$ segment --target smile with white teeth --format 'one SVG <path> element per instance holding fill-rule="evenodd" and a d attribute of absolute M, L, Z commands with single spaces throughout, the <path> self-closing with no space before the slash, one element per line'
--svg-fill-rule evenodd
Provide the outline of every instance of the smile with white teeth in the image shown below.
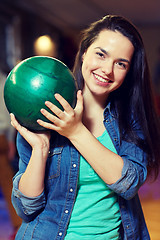
<path fill-rule="evenodd" d="M 100 76 L 95 74 L 96 73 L 93 73 L 96 79 L 102 82 L 110 82 L 110 80 L 107 80 Z"/>

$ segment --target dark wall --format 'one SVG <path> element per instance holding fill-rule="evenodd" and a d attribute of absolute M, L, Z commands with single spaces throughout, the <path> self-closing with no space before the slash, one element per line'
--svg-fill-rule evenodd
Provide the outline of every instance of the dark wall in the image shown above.
<path fill-rule="evenodd" d="M 0 3 L 0 53 L 1 51 L 0 58 L 0 67 L 6 69 L 6 71 L 11 70 L 14 66 L 16 61 L 20 61 L 24 59 L 35 55 L 33 45 L 36 38 L 42 35 L 48 35 L 56 41 L 58 49 L 58 53 L 57 58 L 64 62 L 67 66 L 71 69 L 73 65 L 75 55 L 77 48 L 74 43 L 72 36 L 66 35 L 56 27 L 46 22 L 41 18 L 37 15 L 31 13 L 25 10 L 19 9 L 13 6 L 12 8 L 4 4 L 2 6 Z M 12 34 L 7 34 L 9 27 L 10 29 Z M 7 51 L 7 44 L 9 45 L 11 50 Z M 13 46 L 10 45 L 13 44 Z"/>

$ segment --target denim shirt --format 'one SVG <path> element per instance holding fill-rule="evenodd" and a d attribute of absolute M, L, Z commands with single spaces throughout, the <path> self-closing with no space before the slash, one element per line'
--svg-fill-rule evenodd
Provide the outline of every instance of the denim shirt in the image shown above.
<path fill-rule="evenodd" d="M 17 140 L 17 146 L 20 158 L 19 163 L 19 171 L 15 176 L 13 181 L 12 202 L 18 214 L 23 220 L 22 224 L 16 236 L 16 240 L 29 240 L 33 239 L 42 240 L 60 240 L 64 239 L 76 197 L 78 177 L 79 173 L 79 153 L 71 143 L 69 140 L 62 136 L 56 134 L 51 137 L 51 143 L 47 163 L 45 177 L 45 188 L 41 195 L 33 198 L 28 197 L 24 195 L 19 191 L 18 186 L 19 181 L 27 166 L 31 155 L 31 148 L 27 142 L 18 133 Z M 124 164 L 121 178 L 115 183 L 107 186 L 110 188 L 118 195 L 122 224 L 120 229 L 121 239 L 128 240 L 149 240 L 150 238 L 145 222 L 138 195 L 137 193 L 140 187 L 145 181 L 147 174 L 147 167 L 146 154 L 134 144 L 130 142 L 122 141 L 120 144 L 120 136 L 117 118 L 113 114 L 110 109 L 110 105 L 108 105 L 104 112 L 104 125 L 108 132 L 119 155 L 123 158 Z M 141 132 L 136 122 L 133 122 L 133 127 L 140 136 Z"/>

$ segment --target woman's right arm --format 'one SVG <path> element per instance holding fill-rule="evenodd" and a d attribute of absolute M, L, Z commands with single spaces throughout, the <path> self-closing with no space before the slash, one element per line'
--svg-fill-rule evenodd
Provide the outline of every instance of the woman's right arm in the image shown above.
<path fill-rule="evenodd" d="M 29 131 L 18 123 L 13 115 L 11 113 L 11 123 L 17 130 L 20 134 L 17 135 L 18 152 L 20 157 L 19 164 L 19 172 L 15 175 L 13 183 L 12 200 L 13 205 L 17 213 L 23 220 L 28 221 L 32 220 L 45 205 L 44 184 L 44 179 L 46 163 L 48 155 L 49 149 L 49 144 L 50 134 L 46 132 L 47 133 L 33 133 Z"/>
<path fill-rule="evenodd" d="M 48 155 L 49 149 L 49 143 L 50 135 L 47 131 L 47 133 L 34 133 L 21 126 L 16 120 L 13 114 L 11 114 L 11 123 L 23 137 L 30 145 L 32 149 L 31 157 L 27 167 L 19 182 L 19 190 L 25 195 L 29 197 L 34 197 L 38 196 L 43 192 L 44 186 L 44 180 L 46 163 Z"/>

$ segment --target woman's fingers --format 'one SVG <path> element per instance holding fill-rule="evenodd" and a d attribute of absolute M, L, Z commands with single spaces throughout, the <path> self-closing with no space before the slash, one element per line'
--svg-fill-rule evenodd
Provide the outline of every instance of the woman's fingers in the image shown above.
<path fill-rule="evenodd" d="M 58 118 L 53 114 L 52 114 L 46 110 L 45 109 L 41 109 L 41 113 L 51 122 L 54 123 L 59 122 L 59 118 Z"/>
<path fill-rule="evenodd" d="M 55 94 L 55 97 L 59 103 L 60 103 L 64 110 L 64 112 L 55 105 L 48 101 L 45 102 L 45 105 L 50 109 L 52 113 L 44 109 L 41 109 L 41 113 L 50 121 L 50 123 L 43 121 L 39 119 L 37 121 L 40 125 L 48 129 L 54 130 L 59 132 L 59 131 L 63 130 L 64 131 L 69 131 L 78 121 L 82 121 L 81 120 L 83 109 L 83 99 L 82 92 L 79 90 L 77 93 L 77 103 L 75 109 L 73 109 L 67 101 L 59 94 Z"/>
<path fill-rule="evenodd" d="M 83 111 L 83 97 L 82 92 L 80 89 L 77 93 L 77 103 L 75 109 L 75 111 L 79 112 L 77 113 L 82 113 Z"/>
<path fill-rule="evenodd" d="M 54 122 L 50 123 L 42 121 L 43 120 L 38 119 L 37 122 L 37 123 L 45 128 L 51 130 L 53 130 L 57 131 L 58 129 L 58 128 L 55 124 L 54 126 Z"/>
<path fill-rule="evenodd" d="M 10 114 L 11 118 L 11 122 L 12 126 L 16 128 L 16 129 L 25 139 L 32 147 L 43 146 L 45 146 L 48 150 L 50 136 L 50 132 L 48 131 L 41 133 L 40 132 L 34 133 L 30 131 L 26 128 L 20 125 L 16 119 L 13 113 Z"/>
<path fill-rule="evenodd" d="M 64 112 L 59 108 L 55 105 L 48 101 L 46 101 L 45 104 L 54 114 L 54 115 L 52 113 L 53 117 L 55 115 L 59 118 L 62 118 L 62 120 L 64 116 Z M 43 109 L 42 110 L 41 109 L 42 114 L 46 114 L 46 111 L 42 111 Z"/>
<path fill-rule="evenodd" d="M 30 131 L 24 127 L 19 124 L 15 117 L 13 113 L 10 114 L 11 120 L 11 125 L 24 137 L 27 141 L 28 139 L 29 134 L 30 136 Z"/>
<path fill-rule="evenodd" d="M 51 113 L 44 109 L 41 109 L 41 113 L 49 120 L 55 124 L 60 124 L 60 120 L 65 120 L 67 115 L 69 115 L 73 113 L 74 111 L 73 109 L 67 101 L 59 94 L 55 94 L 55 97 L 59 103 L 60 103 L 64 110 L 65 111 L 63 111 L 55 105 L 52 103 L 48 101 L 45 102 L 45 105 L 53 112 Z M 40 124 L 40 121 L 39 122 Z"/>
<path fill-rule="evenodd" d="M 56 100 L 61 104 L 65 112 L 69 114 L 69 113 L 73 111 L 73 109 L 70 105 L 60 94 L 56 93 L 55 96 Z"/>
<path fill-rule="evenodd" d="M 22 127 L 23 128 L 18 122 L 15 117 L 13 113 L 10 114 L 11 120 L 11 125 L 15 128 L 16 128 L 17 131 L 21 131 Z"/>
<path fill-rule="evenodd" d="M 73 109 L 70 105 L 61 95 L 57 93 L 56 95 L 55 93 L 55 96 L 56 100 L 60 103 L 64 110 L 63 112 L 61 109 L 60 109 L 55 105 L 48 101 L 45 102 L 45 104 L 58 118 L 63 119 L 65 117 L 65 113 L 69 114 L 69 115 L 73 113 Z M 77 103 L 75 109 L 76 110 L 82 110 L 83 106 L 83 99 L 82 92 L 80 89 L 77 93 Z M 43 113 L 46 113 L 44 110 Z"/>

